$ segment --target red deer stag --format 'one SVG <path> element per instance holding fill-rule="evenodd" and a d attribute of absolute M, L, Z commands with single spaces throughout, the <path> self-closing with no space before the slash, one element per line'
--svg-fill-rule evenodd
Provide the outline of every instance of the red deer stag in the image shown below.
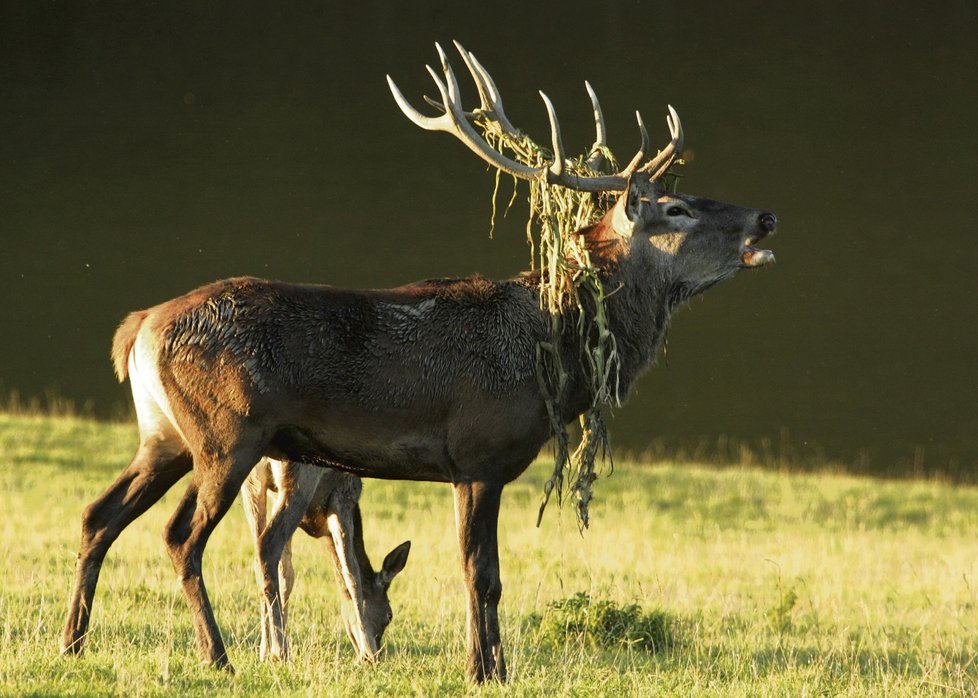
<path fill-rule="evenodd" d="M 467 594 L 467 676 L 476 681 L 506 678 L 498 615 L 501 592 L 496 524 L 503 487 L 527 469 L 553 431 L 536 376 L 536 345 L 550 341 L 550 317 L 539 307 L 539 274 L 495 282 L 481 278 L 428 280 L 389 290 L 351 290 L 242 278 L 219 281 L 157 306 L 128 315 L 115 334 L 112 353 L 118 378 L 130 377 L 141 442 L 131 465 L 83 514 L 81 547 L 63 642 L 66 651 L 80 652 L 102 560 L 118 534 L 189 470 L 193 476 L 163 535 L 193 618 L 199 648 L 205 660 L 229 669 L 228 657 L 204 586 L 201 561 L 206 542 L 255 464 L 264 456 L 338 468 L 360 476 L 447 482 L 453 485 L 458 539 Z M 539 179 L 583 191 L 621 191 L 621 196 L 600 222 L 581 230 L 608 294 L 605 313 L 618 345 L 617 383 L 623 396 L 658 354 L 673 311 L 687 299 L 746 268 L 773 262 L 773 253 L 753 246 L 776 228 L 774 214 L 665 190 L 660 179 L 681 150 L 682 132 L 677 114 L 670 108 L 671 143 L 651 159 L 642 151 L 616 176 L 577 177 L 564 166 L 557 122 L 551 110 L 554 164 L 537 169 L 500 155 L 479 136 L 461 106 L 456 78 L 439 46 L 444 81 L 429 67 L 442 98 L 439 116 L 427 118 L 414 110 L 390 81 L 397 102 L 408 117 L 423 128 L 450 132 L 492 166 L 522 179 Z M 561 419 L 569 423 L 591 404 L 589 370 L 580 359 L 576 321 L 568 321 L 566 338 L 556 344 L 569 375 L 558 398 Z M 482 97 L 481 116 L 511 130 L 491 79 L 472 56 L 459 47 Z"/>
<path fill-rule="evenodd" d="M 392 580 L 405 566 L 411 542 L 402 543 L 387 555 L 380 570 L 375 572 L 365 551 L 359 502 L 362 486 L 360 478 L 341 471 L 304 464 L 262 459 L 249 475 L 241 490 L 243 508 L 256 546 L 255 572 L 261 600 L 261 658 L 286 659 L 288 654 L 286 629 L 289 601 L 295 578 L 291 552 L 291 538 L 298 526 L 311 536 L 324 539 L 332 559 L 341 597 L 342 616 L 346 630 L 360 660 L 372 661 L 379 651 L 383 634 L 393 616 L 387 593 Z M 267 493 L 275 493 L 270 518 L 267 509 Z M 272 595 L 276 585 L 270 581 L 277 576 L 279 595 Z"/>

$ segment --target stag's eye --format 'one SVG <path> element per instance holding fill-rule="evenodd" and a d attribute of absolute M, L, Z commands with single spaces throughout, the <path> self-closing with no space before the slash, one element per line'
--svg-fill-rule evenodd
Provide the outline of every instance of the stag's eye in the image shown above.
<path fill-rule="evenodd" d="M 685 208 L 678 206 L 673 205 L 666 210 L 666 214 L 673 217 L 682 216 L 689 216 L 689 212 Z"/>

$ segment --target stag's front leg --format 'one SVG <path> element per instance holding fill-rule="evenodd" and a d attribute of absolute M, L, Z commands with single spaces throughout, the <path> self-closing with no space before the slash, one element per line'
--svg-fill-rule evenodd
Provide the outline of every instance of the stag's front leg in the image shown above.
<path fill-rule="evenodd" d="M 467 616 L 467 676 L 477 682 L 492 680 L 505 681 L 506 670 L 499 630 L 498 605 L 502 590 L 499 572 L 497 533 L 498 516 L 502 486 L 484 482 L 455 483 L 455 503 L 456 521 L 465 580 L 468 595 Z"/>
<path fill-rule="evenodd" d="M 233 673 L 208 596 L 203 577 L 202 560 L 205 547 L 210 535 L 230 507 L 250 471 L 260 456 L 260 449 L 239 449 L 227 456 L 214 458 L 195 453 L 193 476 L 182 499 L 164 531 L 164 540 L 194 622 L 197 642 L 201 655 L 209 663 Z"/>

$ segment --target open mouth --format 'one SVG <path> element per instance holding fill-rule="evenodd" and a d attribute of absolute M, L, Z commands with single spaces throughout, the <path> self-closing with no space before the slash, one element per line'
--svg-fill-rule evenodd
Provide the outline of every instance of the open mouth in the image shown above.
<path fill-rule="evenodd" d="M 741 258 L 743 266 L 751 268 L 758 267 L 773 263 L 776 261 L 774 253 L 770 250 L 756 248 L 754 245 L 767 235 L 765 233 L 760 235 L 748 237 L 744 241 L 741 252 Z"/>

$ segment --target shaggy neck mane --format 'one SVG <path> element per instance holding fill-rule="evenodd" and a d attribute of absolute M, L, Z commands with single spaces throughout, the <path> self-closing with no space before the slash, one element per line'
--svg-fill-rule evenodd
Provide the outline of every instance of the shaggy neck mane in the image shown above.
<path fill-rule="evenodd" d="M 664 342 L 673 310 L 688 298 L 690 293 L 676 282 L 670 260 L 658 254 L 653 245 L 621 236 L 612 228 L 610 212 L 600 221 L 575 233 L 583 236 L 592 264 L 597 270 L 603 286 L 608 325 L 615 338 L 619 363 L 618 376 L 612 375 L 612 384 L 617 385 L 620 398 L 624 401 L 639 375 L 653 363 Z M 574 418 L 592 403 L 588 363 L 582 354 L 580 335 L 581 311 L 590 332 L 596 332 L 594 302 L 588 293 L 582 293 L 578 299 L 579 306 L 569 298 L 565 309 L 561 343 L 564 355 L 563 366 L 571 373 L 561 408 L 568 420 Z M 535 270 L 520 275 L 515 281 L 536 291 L 546 280 L 546 272 Z"/>
<path fill-rule="evenodd" d="M 651 245 L 642 245 L 640 240 L 623 237 L 613 229 L 612 222 L 614 211 L 612 207 L 599 223 L 583 231 L 592 261 L 599 270 L 604 288 L 610 328 L 615 337 L 620 363 L 618 380 L 622 399 L 625 399 L 638 376 L 653 363 L 666 336 L 672 310 L 675 306 L 671 271 L 665 259 L 657 258 Z"/>
<path fill-rule="evenodd" d="M 609 327 L 615 338 L 620 363 L 618 376 L 612 376 L 612 383 L 617 385 L 620 398 L 624 400 L 637 378 L 654 360 L 665 338 L 673 303 L 669 270 L 654 263 L 651 247 L 631 250 L 631 240 L 616 233 L 610 224 L 610 212 L 601 221 L 578 232 L 585 240 L 592 264 L 596 267 L 603 286 Z M 565 354 L 564 366 L 573 373 L 561 409 L 576 416 L 591 403 L 589 367 L 582 355 L 579 330 L 580 312 L 576 306 L 566 308 L 562 342 Z M 590 294 L 580 294 L 579 303 L 591 332 L 597 331 L 593 321 L 595 310 Z M 522 277 L 535 285 L 542 279 L 539 272 Z M 648 283 L 648 275 L 661 281 L 653 284 Z"/>
<path fill-rule="evenodd" d="M 639 375 L 653 363 L 664 341 L 668 328 L 673 305 L 670 292 L 671 284 L 654 270 L 630 256 L 622 256 L 617 264 L 600 271 L 604 288 L 609 327 L 615 338 L 619 359 L 619 377 L 620 396 L 624 400 Z M 663 280 L 659 283 L 653 284 L 640 281 L 639 276 L 651 272 Z"/>

